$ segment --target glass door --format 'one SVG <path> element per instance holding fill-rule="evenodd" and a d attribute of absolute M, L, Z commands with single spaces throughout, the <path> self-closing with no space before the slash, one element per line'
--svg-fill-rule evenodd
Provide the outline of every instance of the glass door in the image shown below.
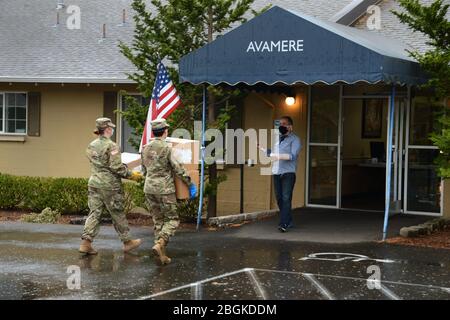
<path fill-rule="evenodd" d="M 339 156 L 340 152 L 341 106 L 341 86 L 318 86 L 311 86 L 309 96 L 310 100 L 308 143 L 308 151 L 307 166 L 308 170 L 307 181 L 307 205 L 312 206 L 335 207 L 339 207 L 339 181 L 338 169 L 340 165 L 340 161 Z"/>
<path fill-rule="evenodd" d="M 341 201 L 341 208 L 369 211 L 383 211 L 385 207 L 386 163 L 387 133 L 387 123 L 389 102 L 387 96 L 373 95 L 371 96 L 344 96 L 342 104 L 342 129 L 340 189 Z"/>
<path fill-rule="evenodd" d="M 441 180 L 436 172 L 436 165 L 433 163 L 439 152 L 438 148 L 433 145 L 429 137 L 437 122 L 437 118 L 443 106 L 435 102 L 430 97 L 416 96 L 412 101 L 411 106 L 407 113 L 408 134 L 406 138 L 405 155 L 405 163 L 406 171 L 405 175 L 404 202 L 405 212 L 413 214 L 441 215 Z"/>
<path fill-rule="evenodd" d="M 390 214 L 399 213 L 403 210 L 402 196 L 404 188 L 403 180 L 405 169 L 405 163 L 404 158 L 406 153 L 405 146 L 406 115 L 407 101 L 406 97 L 395 98 L 394 108 L 393 112 L 389 112 L 388 117 L 388 124 L 390 123 L 390 119 L 393 115 L 392 141 L 391 150 L 391 161 L 392 161 L 390 173 Z M 391 104 L 391 98 L 389 98 L 389 107 Z M 388 172 L 386 172 L 386 182 L 388 177 Z"/>

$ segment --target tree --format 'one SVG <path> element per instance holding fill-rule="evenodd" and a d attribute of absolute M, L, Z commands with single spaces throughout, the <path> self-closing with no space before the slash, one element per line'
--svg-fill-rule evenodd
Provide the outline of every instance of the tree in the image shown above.
<path fill-rule="evenodd" d="M 450 98 L 450 22 L 447 18 L 448 11 L 450 4 L 444 4 L 444 0 L 436 0 L 429 6 L 423 5 L 417 0 L 399 0 L 400 5 L 406 10 L 403 12 L 392 11 L 399 18 L 401 22 L 407 24 L 410 28 L 416 32 L 421 32 L 430 38 L 426 43 L 431 46 L 431 49 L 423 53 L 416 51 L 410 52 L 410 55 L 417 60 L 428 74 L 430 78 L 425 87 L 433 89 L 438 100 L 442 100 Z M 434 133 L 432 133 L 430 139 L 440 150 L 440 154 L 436 161 L 438 168 L 438 174 L 445 179 L 450 178 L 450 118 L 447 105 L 439 119 L 439 123 Z"/>
<path fill-rule="evenodd" d="M 176 110 L 168 119 L 172 128 L 182 127 L 193 132 L 193 123 L 195 119 L 200 119 L 202 91 L 200 87 L 179 83 L 177 66 L 181 57 L 213 40 L 235 25 L 246 21 L 246 14 L 250 12 L 256 15 L 268 9 L 269 5 L 258 13 L 250 8 L 255 0 L 150 0 L 153 7 L 152 12 L 148 11 L 144 0 L 133 0 L 132 7 L 135 12 L 134 21 L 136 26 L 133 39 L 131 44 L 120 43 L 121 52 L 127 57 L 136 68 L 136 72 L 129 74 L 129 78 L 135 81 L 140 92 L 146 97 L 150 97 L 155 79 L 157 64 L 163 59 L 169 71 L 171 78 L 178 90 L 184 106 Z M 239 93 L 235 90 L 224 90 L 223 88 L 208 86 L 208 128 L 212 127 L 222 129 L 223 125 L 229 118 L 232 107 L 225 108 L 228 100 Z M 126 101 L 129 108 L 121 114 L 134 130 L 133 134 L 139 138 L 142 134 L 148 107 L 139 105 L 131 96 L 127 96 Z M 217 184 L 222 178 L 217 176 L 215 164 L 209 166 L 208 189 L 208 216 L 214 216 L 216 209 L 216 200 Z M 130 142 L 133 146 L 138 147 L 139 141 L 132 138 Z"/>

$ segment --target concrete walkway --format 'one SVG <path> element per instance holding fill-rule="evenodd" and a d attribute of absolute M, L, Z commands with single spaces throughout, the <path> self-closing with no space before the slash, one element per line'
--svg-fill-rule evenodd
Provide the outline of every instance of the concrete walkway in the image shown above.
<path fill-rule="evenodd" d="M 380 212 L 368 212 L 360 211 L 303 208 L 294 210 L 293 217 L 295 226 L 286 233 L 279 232 L 277 228 L 279 216 L 244 225 L 243 227 L 235 229 L 232 235 L 239 238 L 284 240 L 288 241 L 307 242 L 330 243 L 355 243 L 381 240 L 382 236 L 384 213 Z M 388 237 L 393 237 L 399 235 L 399 231 L 402 227 L 416 225 L 432 219 L 434 217 L 424 216 L 399 214 L 391 217 L 389 220 Z"/>

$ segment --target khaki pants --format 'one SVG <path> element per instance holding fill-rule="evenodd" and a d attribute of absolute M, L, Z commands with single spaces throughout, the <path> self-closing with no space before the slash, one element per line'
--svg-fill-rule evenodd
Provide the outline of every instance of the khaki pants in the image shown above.
<path fill-rule="evenodd" d="M 99 232 L 102 213 L 107 212 L 111 216 L 115 230 L 118 234 L 121 241 L 125 242 L 131 239 L 129 235 L 129 226 L 124 211 L 124 194 L 123 190 L 106 190 L 89 187 L 88 205 L 90 210 L 90 212 L 85 224 L 82 239 L 93 241 Z"/>
<path fill-rule="evenodd" d="M 168 242 L 170 238 L 175 234 L 175 231 L 178 227 L 180 222 L 179 217 L 177 211 L 177 202 L 176 198 L 175 193 L 161 195 L 159 194 L 146 194 L 146 199 L 153 218 L 154 225 L 155 243 L 161 238 Z"/>

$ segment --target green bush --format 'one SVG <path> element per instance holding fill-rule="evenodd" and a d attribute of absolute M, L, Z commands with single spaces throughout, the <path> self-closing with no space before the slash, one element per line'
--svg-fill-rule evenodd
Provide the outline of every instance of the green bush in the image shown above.
<path fill-rule="evenodd" d="M 13 209 L 19 207 L 24 200 L 30 188 L 23 177 L 16 177 L 8 175 L 0 174 L 0 208 L 5 209 Z"/>
<path fill-rule="evenodd" d="M 40 214 L 34 213 L 29 214 L 29 215 L 22 216 L 21 221 L 32 223 L 56 223 L 62 214 L 57 210 L 53 210 L 50 208 L 45 208 Z"/>
<path fill-rule="evenodd" d="M 143 183 L 126 182 L 124 183 L 125 201 L 124 206 L 124 210 L 126 214 L 130 213 L 134 208 L 139 207 L 148 210 L 145 199 L 145 195 L 143 191 Z"/>
<path fill-rule="evenodd" d="M 32 187 L 23 201 L 22 208 L 33 211 L 39 212 L 48 207 L 55 210 L 69 214 L 70 213 L 84 213 L 88 211 L 87 199 L 88 199 L 87 179 L 77 178 L 29 178 L 27 180 Z"/>
<path fill-rule="evenodd" d="M 35 212 L 41 212 L 41 214 L 34 213 L 24 218 L 30 220 L 30 222 L 40 221 L 52 223 L 52 218 L 56 213 L 71 214 L 87 214 L 89 210 L 88 207 L 88 180 L 83 178 L 57 178 L 25 177 L 8 175 L 0 173 L 0 209 L 20 209 Z M 145 200 L 145 195 L 143 191 L 143 181 L 140 183 L 128 182 L 124 183 L 125 200 L 124 209 L 126 215 L 135 208 L 140 207 L 150 212 Z M 197 217 L 198 203 L 198 198 L 191 201 L 190 200 L 178 201 L 178 211 L 180 215 L 180 219 L 185 222 L 195 222 Z M 206 204 L 202 207 L 206 210 Z M 44 216 L 41 215 L 45 212 Z"/>
<path fill-rule="evenodd" d="M 0 209 L 20 209 L 35 212 L 42 212 L 44 209 L 49 208 L 65 214 L 88 213 L 88 180 L 83 178 L 51 178 L 14 176 L 0 173 Z M 129 213 L 132 210 L 137 207 L 147 208 L 143 188 L 143 183 L 138 183 L 129 182 L 124 183 L 125 199 L 125 213 Z"/>
<path fill-rule="evenodd" d="M 177 209 L 179 214 L 180 220 L 180 221 L 185 222 L 191 222 L 193 223 L 197 221 L 199 202 L 198 198 L 196 198 L 192 200 L 178 200 L 177 205 Z M 206 206 L 204 201 L 204 204 L 202 208 L 202 217 L 206 212 Z"/>
<path fill-rule="evenodd" d="M 0 174 L 0 209 L 22 209 L 36 212 L 40 212 L 47 208 L 61 212 L 68 213 L 86 213 L 88 209 L 87 199 L 88 195 L 87 184 L 87 179 L 79 178 L 52 178 L 30 177 L 23 177 Z"/>

